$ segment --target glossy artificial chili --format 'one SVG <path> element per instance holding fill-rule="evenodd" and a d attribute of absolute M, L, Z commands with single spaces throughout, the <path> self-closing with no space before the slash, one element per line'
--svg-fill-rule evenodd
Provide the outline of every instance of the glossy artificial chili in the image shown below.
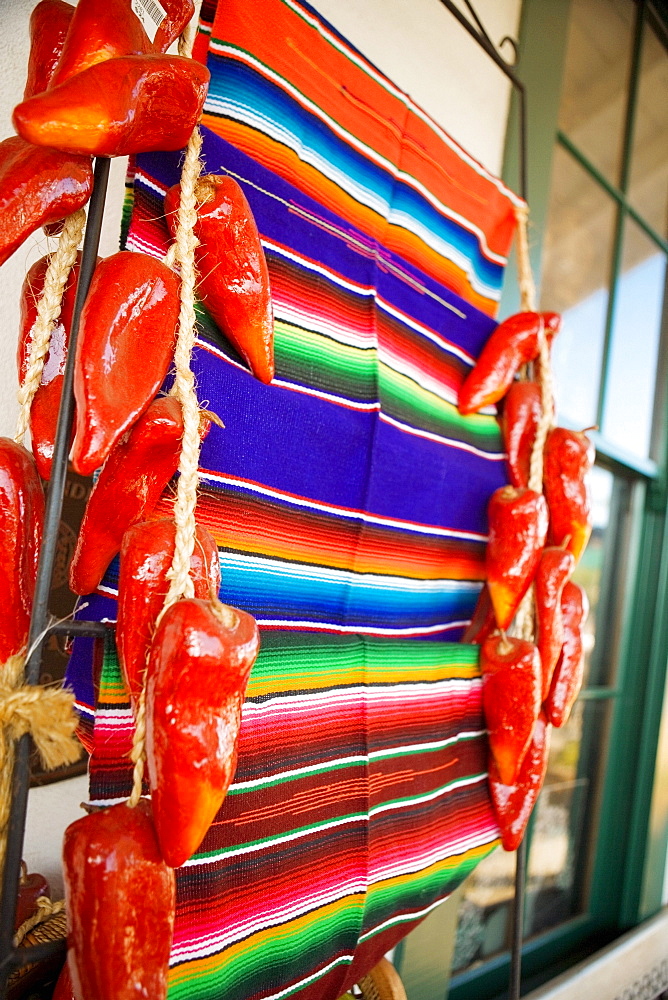
<path fill-rule="evenodd" d="M 118 612 L 116 639 L 121 668 L 126 687 L 133 701 L 137 700 L 144 685 L 144 673 L 157 619 L 162 609 L 169 587 L 168 573 L 174 556 L 176 525 L 171 517 L 138 523 L 127 530 L 122 540 L 118 592 Z M 197 525 L 195 546 L 191 560 L 190 575 L 193 581 L 195 597 L 200 599 L 217 598 L 221 580 L 218 548 L 210 532 L 202 525 Z"/>
<path fill-rule="evenodd" d="M 74 7 L 63 0 L 40 0 L 31 13 L 30 22 L 30 49 L 27 78 L 23 96 L 25 100 L 46 90 L 50 83 L 62 52 L 64 43 L 75 11 Z"/>
<path fill-rule="evenodd" d="M 565 548 L 550 546 L 543 549 L 534 580 L 534 589 L 536 624 L 536 642 L 541 658 L 542 686 L 541 701 L 545 701 L 550 690 L 553 673 L 562 650 L 564 635 L 562 612 L 562 592 L 575 567 L 574 555 Z"/>
<path fill-rule="evenodd" d="M 51 1000 L 78 1000 L 75 997 L 68 962 L 66 961 L 62 968 L 54 989 Z"/>
<path fill-rule="evenodd" d="M 183 599 L 170 606 L 160 620 L 152 643 L 147 671 L 146 752 L 155 824 L 163 858 L 172 867 L 179 867 L 197 850 L 222 804 L 236 767 L 237 745 L 242 706 L 250 671 L 259 649 L 259 636 L 255 620 L 248 614 L 220 603 L 195 599 Z"/>
<path fill-rule="evenodd" d="M 556 313 L 521 312 L 506 319 L 495 329 L 486 343 L 475 365 L 464 381 L 459 392 L 458 405 L 460 413 L 469 414 L 498 401 L 505 395 L 520 367 L 536 358 L 540 350 L 539 333 L 542 325 L 549 345 L 560 328 L 562 318 Z"/>
<path fill-rule="evenodd" d="M 45 224 L 55 223 L 85 206 L 92 192 L 93 175 L 90 157 L 64 153 L 57 150 L 33 145 L 18 136 L 13 136 L 0 142 L 0 265 L 6 261 L 29 236 Z"/>
<path fill-rule="evenodd" d="M 478 597 L 471 620 L 462 638 L 462 642 L 468 644 L 482 644 L 497 628 L 496 618 L 486 582 L 482 588 Z"/>
<path fill-rule="evenodd" d="M 518 487 L 527 487 L 529 483 L 531 458 L 534 442 L 542 411 L 542 398 L 540 385 L 531 381 L 513 381 L 504 399 L 501 426 L 507 460 L 507 466 L 511 485 Z"/>
<path fill-rule="evenodd" d="M 154 400 L 132 428 L 118 441 L 104 465 L 91 491 L 81 524 L 75 552 L 70 567 L 70 586 L 74 593 L 89 594 L 96 589 L 110 562 L 119 551 L 126 531 L 133 525 L 146 519 L 156 505 L 163 490 L 178 468 L 183 432 L 182 408 L 174 396 L 165 396 Z M 201 416 L 200 435 L 204 437 L 210 426 L 208 418 Z"/>
<path fill-rule="evenodd" d="M 549 432 L 546 440 L 544 456 L 544 493 L 548 504 L 550 519 L 548 538 L 551 545 L 566 545 L 573 554 L 577 563 L 589 539 L 592 530 L 591 509 L 591 500 L 587 477 L 594 461 L 595 454 L 594 447 L 584 432 L 579 432 L 557 427 Z"/>
<path fill-rule="evenodd" d="M 514 781 L 509 783 L 503 781 L 494 760 L 490 762 L 488 780 L 493 807 L 499 824 L 503 848 L 507 851 L 513 851 L 518 848 L 522 840 L 529 819 L 543 784 L 547 768 L 549 749 L 550 728 L 544 713 L 542 711 L 535 723 L 530 743 L 523 760 L 519 773 Z"/>
<path fill-rule="evenodd" d="M 199 278 L 198 293 L 216 323 L 245 359 L 258 379 L 265 383 L 271 382 L 274 374 L 273 315 L 268 271 L 264 253 L 252 211 L 240 186 L 232 177 L 225 175 L 206 175 L 197 184 L 198 216 L 194 231 L 200 242 L 195 251 Z M 180 189 L 178 185 L 169 189 L 165 201 L 165 213 L 173 236 L 176 231 Z"/>
<path fill-rule="evenodd" d="M 572 581 L 568 581 L 563 588 L 561 603 L 564 639 L 561 655 L 554 672 L 549 695 L 545 704 L 545 709 L 550 722 L 557 727 L 563 726 L 568 720 L 573 705 L 579 693 L 583 680 L 585 664 L 584 641 L 584 627 L 589 611 L 589 602 L 583 589 Z"/>
<path fill-rule="evenodd" d="M 102 465 L 117 440 L 132 426 L 154 398 L 168 371 L 173 355 L 179 309 L 179 282 L 175 273 L 161 261 L 144 254 L 122 251 L 103 260 L 96 268 L 82 313 L 77 344 L 74 389 L 76 401 L 76 429 L 71 458 L 75 472 L 88 476 Z"/>
<path fill-rule="evenodd" d="M 20 137 L 38 146 L 47 146 L 71 154 L 86 154 L 90 156 L 119 156 L 141 152 L 177 150 L 185 146 L 201 115 L 209 80 L 209 72 L 200 62 L 180 56 L 147 55 L 119 57 L 100 62 L 16 106 L 13 115 L 13 124 Z"/>
<path fill-rule="evenodd" d="M 0 520 L 0 606 L 2 610 L 0 617 L 0 667 L 11 656 L 23 650 L 27 642 L 44 518 L 44 496 L 40 479 L 32 456 L 23 446 L 4 436 L 0 441 L 0 509 L 2 513 Z"/>
<path fill-rule="evenodd" d="M 68 958 L 75 996 L 80 1000 L 135 1000 L 139 997 L 162 1000 L 166 997 L 169 959 L 175 912 L 175 875 L 160 856 L 148 800 L 141 800 L 134 809 L 124 803 L 91 813 L 75 821 L 65 831 L 63 849 L 63 869 L 68 927 Z"/>
<path fill-rule="evenodd" d="M 14 926 L 14 931 L 18 930 L 22 923 L 33 915 L 37 908 L 37 900 L 41 897 L 51 898 L 51 892 L 49 884 L 45 877 L 38 873 L 28 873 L 24 862 L 22 862 L 22 870 L 20 878 Z"/>
<path fill-rule="evenodd" d="M 79 0 L 70 25 L 60 58 L 53 77 L 53 84 L 56 85 L 100 62 L 117 57 L 165 52 L 178 37 L 189 22 L 194 12 L 193 0 L 159 0 L 165 15 L 156 30 L 154 40 L 150 38 L 141 19 L 135 12 L 131 0 Z"/>
<path fill-rule="evenodd" d="M 541 697 L 540 659 L 536 645 L 522 639 L 496 635 L 486 640 L 481 647 L 480 664 L 483 684 L 482 703 L 488 734 L 490 751 L 503 782 L 510 785 L 516 779 L 532 736 L 534 724 L 540 709 Z"/>
<path fill-rule="evenodd" d="M 498 489 L 493 493 L 488 506 L 489 534 L 486 555 L 486 578 L 498 626 L 502 631 L 509 627 L 522 599 L 527 591 L 534 577 L 545 541 L 548 524 L 547 506 L 543 496 L 529 489 L 506 486 Z"/>
<path fill-rule="evenodd" d="M 45 358 L 41 381 L 33 400 L 30 413 L 30 428 L 31 446 L 40 476 L 46 480 L 50 479 L 52 460 L 69 338 L 81 257 L 80 252 L 65 285 L 60 316 L 52 331 L 48 352 Z M 50 258 L 44 257 L 31 266 L 23 283 L 20 304 L 20 323 L 17 362 L 20 381 L 24 380 L 28 364 L 31 332 L 37 316 L 37 311 Z"/>

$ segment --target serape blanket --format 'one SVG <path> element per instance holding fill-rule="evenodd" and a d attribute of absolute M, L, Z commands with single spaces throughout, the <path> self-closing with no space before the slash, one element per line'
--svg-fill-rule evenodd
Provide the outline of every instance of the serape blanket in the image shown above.
<path fill-rule="evenodd" d="M 459 644 L 483 579 L 487 499 L 506 477 L 494 411 L 462 419 L 455 408 L 458 388 L 492 329 L 517 200 L 312 9 L 293 0 L 224 0 L 204 7 L 198 50 L 213 74 L 205 119 L 203 157 L 210 172 L 228 172 L 240 182 L 254 212 L 266 251 L 275 311 L 276 379 L 270 387 L 258 383 L 202 309 L 194 365 L 200 402 L 221 415 L 226 428 L 213 428 L 202 447 L 198 517 L 218 540 L 222 573 L 221 599 L 256 615 L 263 641 L 243 710 L 238 770 L 222 809 L 196 855 L 177 871 L 178 908 L 168 996 L 192 1000 L 273 1000 L 292 995 L 335 1000 L 458 884 L 499 839 L 486 787 L 486 753 L 477 647 Z M 69 667 L 91 756 L 91 798 L 96 803 L 118 801 L 130 793 L 132 717 L 111 640 L 103 652 L 78 639 Z M 146 154 L 134 164 L 125 229 L 127 248 L 161 256 L 169 243 L 161 212 L 164 193 L 178 178 L 180 154 Z M 118 568 L 115 562 L 83 614 L 114 621 Z M 158 513 L 172 510 L 169 490 Z"/>

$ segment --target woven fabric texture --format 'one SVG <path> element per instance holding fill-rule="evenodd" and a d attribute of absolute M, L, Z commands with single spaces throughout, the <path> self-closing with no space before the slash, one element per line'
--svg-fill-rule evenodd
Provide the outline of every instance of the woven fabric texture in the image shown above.
<path fill-rule="evenodd" d="M 220 548 L 223 600 L 255 614 L 262 632 L 262 648 L 244 705 L 238 772 L 219 816 L 196 855 L 178 873 L 178 909 L 169 998 L 212 1000 L 275 1000 L 292 994 L 326 1000 L 337 998 L 458 884 L 499 839 L 487 791 L 477 648 L 459 644 L 482 581 L 488 497 L 506 478 L 494 411 L 462 419 L 455 408 L 458 388 L 491 331 L 518 201 L 310 8 L 293 0 L 219 0 L 217 11 L 207 4 L 196 50 L 212 70 L 203 153 L 208 172 L 229 172 L 240 182 L 254 212 L 266 251 L 275 310 L 276 379 L 270 387 L 257 382 L 202 308 L 194 363 L 199 399 L 223 418 L 225 429 L 214 427 L 203 445 L 198 519 L 210 527 Z M 96 803 L 121 799 L 129 792 L 132 718 L 112 645 L 96 657 L 91 641 L 77 641 L 70 670 L 91 755 L 91 797 Z M 179 153 L 138 156 L 126 216 L 127 248 L 161 256 L 169 244 L 161 213 L 164 193 L 178 179 Z M 84 615 L 114 620 L 118 569 L 114 563 Z M 171 511 L 169 490 L 157 513 Z"/>

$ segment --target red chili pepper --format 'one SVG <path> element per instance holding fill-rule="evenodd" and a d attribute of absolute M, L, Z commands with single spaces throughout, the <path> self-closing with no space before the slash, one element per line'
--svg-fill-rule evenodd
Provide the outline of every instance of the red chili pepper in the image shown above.
<path fill-rule="evenodd" d="M 237 740 L 245 691 L 251 669 L 259 648 L 259 636 L 256 623 L 250 615 L 216 602 L 184 598 L 172 605 L 161 618 L 153 640 L 147 671 L 146 751 L 155 823 L 162 854 L 168 864 L 176 868 L 184 863 L 198 848 L 221 805 L 236 768 Z"/>
<path fill-rule="evenodd" d="M 163 518 L 158 520 L 142 522 L 127 530 L 122 541 L 118 594 L 118 616 L 116 637 L 120 661 L 126 687 L 134 701 L 138 698 L 142 690 L 148 655 L 156 623 L 169 588 L 168 574 L 174 553 L 176 525 L 172 518 Z M 191 558 L 191 572 L 196 598 L 204 599 L 217 598 L 221 580 L 218 548 L 210 532 L 203 525 L 197 525 L 195 549 Z"/>
<path fill-rule="evenodd" d="M 468 644 L 482 644 L 497 628 L 496 618 L 486 582 L 481 590 L 470 622 L 462 638 L 462 642 Z"/>
<path fill-rule="evenodd" d="M 535 723 L 531 740 L 516 780 L 509 783 L 502 780 L 494 760 L 490 761 L 489 774 L 488 778 L 492 801 L 497 819 L 499 823 L 503 848 L 507 851 L 513 851 L 519 848 L 530 816 L 543 784 L 547 768 L 550 730 L 545 714 L 541 712 Z"/>
<path fill-rule="evenodd" d="M 535 438 L 542 411 L 541 387 L 533 381 L 513 381 L 504 399 L 501 426 L 507 458 L 507 465 L 511 485 L 518 487 L 527 487 L 529 482 L 531 457 Z"/>
<path fill-rule="evenodd" d="M 550 431 L 546 440 L 544 456 L 544 491 L 549 509 L 550 521 L 548 537 L 550 544 L 558 546 L 567 544 L 577 563 L 589 539 L 592 530 L 590 493 L 586 477 L 594 461 L 594 448 L 584 432 L 577 432 L 558 427 Z"/>
<path fill-rule="evenodd" d="M 166 375 L 172 359 L 179 308 L 179 283 L 176 274 L 162 262 L 144 254 L 122 251 L 102 261 L 95 270 L 81 318 L 77 347 L 74 386 L 77 409 L 76 431 L 71 456 L 74 471 L 88 476 L 101 466 L 115 443 L 144 411 L 155 396 Z"/>
<path fill-rule="evenodd" d="M 246 360 L 256 377 L 265 383 L 270 383 L 274 375 L 273 316 L 267 265 L 252 211 L 240 186 L 233 178 L 225 175 L 208 175 L 199 181 L 196 192 L 199 203 L 195 233 L 200 242 L 195 251 L 200 282 L 198 289 L 204 303 L 216 323 Z M 175 235 L 180 194 L 179 184 L 167 191 L 165 202 L 165 213 L 171 232 Z"/>
<path fill-rule="evenodd" d="M 164 52 L 180 35 L 194 13 L 193 0 L 160 0 L 166 15 L 157 29 L 154 41 L 150 39 L 141 21 L 132 8 L 131 0 L 79 0 L 53 80 L 56 85 L 98 63 L 116 57 Z"/>
<path fill-rule="evenodd" d="M 53 993 L 51 1000 L 76 1000 L 74 993 L 68 962 L 66 961 L 62 968 Z"/>
<path fill-rule="evenodd" d="M 95 590 L 113 557 L 119 552 L 124 534 L 133 525 L 146 519 L 155 506 L 163 490 L 178 468 L 183 432 L 182 408 L 174 396 L 156 398 L 128 433 L 119 440 L 104 465 L 91 491 L 81 525 L 75 551 L 70 568 L 70 586 L 74 593 L 89 594 Z M 205 436 L 210 426 L 209 420 L 203 417 L 200 429 L 201 437 Z"/>
<path fill-rule="evenodd" d="M 179 56 L 147 55 L 121 57 L 99 62 L 45 92 L 17 105 L 13 114 L 14 127 L 22 138 L 38 146 L 47 146 L 72 154 L 87 154 L 93 156 L 116 156 L 160 150 L 176 150 L 185 146 L 201 114 L 207 90 L 210 73 L 200 62 Z"/>
<path fill-rule="evenodd" d="M 5 663 L 10 656 L 18 653 L 26 647 L 44 518 L 44 497 L 42 487 L 32 455 L 22 446 L 7 438 L 0 438 L 0 509 L 2 513 L 0 520 L 0 604 L 0 665 Z"/>
<path fill-rule="evenodd" d="M 559 547 L 548 547 L 543 550 L 536 573 L 534 584 L 536 615 L 536 642 L 541 658 L 542 680 L 542 689 L 541 702 L 547 698 L 554 670 L 560 654 L 564 639 L 564 633 L 561 603 L 563 589 L 575 567 L 574 557 L 567 549 Z"/>
<path fill-rule="evenodd" d="M 80 253 L 65 285 L 60 316 L 52 331 L 49 349 L 45 359 L 41 382 L 32 402 L 30 417 L 31 446 L 40 476 L 48 481 L 50 476 L 57 421 L 62 391 L 63 376 L 66 359 L 81 256 Z M 19 378 L 23 381 L 27 368 L 30 345 L 30 335 L 37 316 L 37 308 L 43 289 L 49 258 L 45 257 L 35 263 L 28 272 L 23 284 L 20 306 L 20 328 L 17 355 Z"/>
<path fill-rule="evenodd" d="M 488 506 L 489 534 L 486 557 L 487 582 L 498 626 L 502 631 L 508 628 L 518 608 L 534 577 L 546 536 L 548 521 L 547 505 L 543 496 L 529 489 L 506 486 L 498 489 L 493 493 Z"/>
<path fill-rule="evenodd" d="M 494 330 L 484 347 L 474 367 L 464 381 L 459 393 L 458 407 L 461 414 L 470 414 L 501 399 L 509 388 L 515 375 L 521 366 L 535 359 L 539 352 L 539 332 L 542 323 L 549 344 L 560 328 L 562 318 L 556 313 L 521 312 L 506 319 Z"/>
<path fill-rule="evenodd" d="M 540 709 L 540 695 L 541 683 L 539 654 L 536 646 L 524 640 L 502 636 L 493 636 L 485 641 L 481 648 L 480 663 L 483 682 L 482 703 L 488 732 L 490 751 L 503 781 L 509 785 L 516 779 L 531 739 L 534 723 Z"/>
<path fill-rule="evenodd" d="M 167 867 L 161 857 L 147 800 L 141 800 L 134 809 L 124 803 L 86 815 L 70 825 L 65 832 L 63 850 L 64 879 L 68 925 L 69 962 L 75 994 L 79 1000 L 135 1000 L 139 997 L 164 1000 L 167 992 L 168 965 L 173 929 L 175 906 L 175 880 L 173 871 Z"/>
<path fill-rule="evenodd" d="M 74 155 L 32 145 L 16 135 L 0 142 L 0 264 L 4 263 L 27 238 L 44 224 L 57 222 L 86 204 L 92 191 L 93 177 L 90 157 Z"/>
<path fill-rule="evenodd" d="M 562 591 L 561 606 L 563 619 L 564 641 L 560 659 L 555 669 L 549 694 L 545 704 L 545 710 L 550 722 L 557 727 L 563 726 L 568 720 L 573 705 L 579 693 L 583 679 L 585 663 L 583 637 L 584 627 L 589 611 L 589 602 L 583 589 L 572 581 L 568 581 Z"/>
<path fill-rule="evenodd" d="M 43 92 L 48 88 L 61 55 L 66 37 L 75 11 L 74 7 L 62 0 L 41 0 L 32 11 L 30 19 L 30 50 L 27 79 L 24 92 L 24 100 Z"/>
<path fill-rule="evenodd" d="M 22 870 L 19 883 L 19 887 L 14 926 L 14 931 L 18 930 L 22 923 L 32 916 L 37 908 L 37 900 L 41 897 L 51 898 L 51 893 L 48 881 L 40 873 L 28 873 L 25 862 L 21 862 Z"/>

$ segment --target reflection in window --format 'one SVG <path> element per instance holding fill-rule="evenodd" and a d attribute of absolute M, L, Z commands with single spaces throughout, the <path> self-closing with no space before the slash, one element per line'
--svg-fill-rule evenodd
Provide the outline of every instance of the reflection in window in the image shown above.
<path fill-rule="evenodd" d="M 563 327 L 553 346 L 553 362 L 559 415 L 561 420 L 581 429 L 597 423 L 597 412 L 605 333 L 615 216 L 614 204 L 565 150 L 556 148 L 548 213 L 541 292 L 541 308 L 560 312 L 563 316 Z"/>
<path fill-rule="evenodd" d="M 596 622 L 599 617 L 599 610 L 601 594 L 601 582 L 606 546 L 610 542 L 608 531 L 613 484 L 613 475 L 607 471 L 595 466 L 591 471 L 590 482 L 592 501 L 593 528 L 590 540 L 573 575 L 573 580 L 585 589 L 590 606 L 590 611 L 585 628 L 585 666 L 584 685 L 594 680 L 590 677 L 595 644 Z"/>
<path fill-rule="evenodd" d="M 552 729 L 548 770 L 543 790 L 534 813 L 528 864 L 528 874 L 525 919 L 525 935 L 529 937 L 543 932 L 584 911 L 587 903 L 589 853 L 587 832 L 594 821 L 598 767 L 605 743 L 605 731 L 610 710 L 610 703 L 580 701 L 574 708 L 568 723 L 560 729 Z"/>
<path fill-rule="evenodd" d="M 559 127 L 613 184 L 619 184 L 627 92 L 627 83 L 632 52 L 633 5 L 606 0 L 572 0 L 570 7 L 568 40 L 559 116 Z"/>
<path fill-rule="evenodd" d="M 668 236 L 668 159 L 665 154 L 668 147 L 668 52 L 655 31 L 647 25 L 644 32 L 638 89 L 638 100 L 634 125 L 629 196 L 634 207 L 661 236 Z"/>
<path fill-rule="evenodd" d="M 606 438 L 633 454 L 643 458 L 649 455 L 651 438 L 657 361 L 666 278 L 666 257 L 635 223 L 627 219 L 623 247 L 622 272 L 619 279 L 615 309 L 605 407 L 602 430 Z"/>

